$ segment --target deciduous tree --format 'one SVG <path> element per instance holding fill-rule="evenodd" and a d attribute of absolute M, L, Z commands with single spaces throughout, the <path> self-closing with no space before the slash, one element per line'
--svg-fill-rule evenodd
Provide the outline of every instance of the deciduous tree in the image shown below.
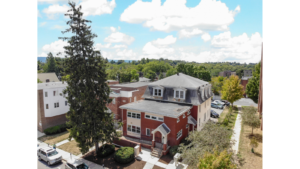
<path fill-rule="evenodd" d="M 259 90 L 260 74 L 261 62 L 259 62 L 255 67 L 255 71 L 253 73 L 253 77 L 249 79 L 249 83 L 248 81 L 246 88 L 246 93 L 249 98 L 251 98 L 256 104 L 258 101 Z"/>
<path fill-rule="evenodd" d="M 242 107 L 242 112 L 241 116 L 242 120 L 242 123 L 251 127 L 252 129 L 252 136 L 253 134 L 253 129 L 255 128 L 259 128 L 260 126 L 260 119 L 257 113 L 257 108 L 253 107 L 254 106 L 250 106 L 248 107 Z"/>
<path fill-rule="evenodd" d="M 243 87 L 240 83 L 240 78 L 239 80 L 238 76 L 232 75 L 227 80 L 226 79 L 222 88 L 221 94 L 221 98 L 224 100 L 228 100 L 231 104 L 232 107 L 234 102 L 238 100 L 243 97 L 243 92 L 244 94 Z"/>
<path fill-rule="evenodd" d="M 156 77 L 156 73 L 151 70 L 149 70 L 146 75 L 145 77 L 151 79 L 151 81 L 155 81 L 154 80 Z"/>

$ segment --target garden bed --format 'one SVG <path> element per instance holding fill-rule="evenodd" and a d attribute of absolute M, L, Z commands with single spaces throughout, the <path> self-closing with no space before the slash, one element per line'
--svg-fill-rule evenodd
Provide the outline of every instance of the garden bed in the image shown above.
<path fill-rule="evenodd" d="M 95 158 L 94 153 L 95 150 L 92 151 L 88 153 L 81 157 L 89 161 L 93 162 L 102 166 L 104 163 L 105 168 L 114 169 L 142 169 L 146 164 L 146 162 L 144 161 L 140 161 L 136 159 L 135 160 L 127 164 L 121 164 L 117 163 L 114 159 L 114 154 L 112 154 L 107 157 L 101 158 L 96 156 Z M 115 151 L 116 151 L 120 148 L 116 147 L 115 146 Z"/>
<path fill-rule="evenodd" d="M 161 157 L 158 161 L 165 164 L 168 164 L 173 160 L 173 156 L 168 153 L 168 154 Z"/>

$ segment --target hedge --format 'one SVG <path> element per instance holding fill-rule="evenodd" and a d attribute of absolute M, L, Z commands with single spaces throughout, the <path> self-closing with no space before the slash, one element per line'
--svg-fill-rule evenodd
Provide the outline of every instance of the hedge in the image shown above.
<path fill-rule="evenodd" d="M 115 145 L 105 144 L 103 145 L 98 149 L 97 156 L 102 157 L 106 157 L 110 155 L 115 152 Z"/>
<path fill-rule="evenodd" d="M 182 143 L 185 145 L 187 145 L 191 143 L 191 141 L 188 141 L 187 138 L 187 137 L 183 139 L 180 141 L 180 145 Z"/>
<path fill-rule="evenodd" d="M 178 151 L 178 147 L 180 146 L 172 146 L 169 151 L 169 152 L 173 157 Z"/>
<path fill-rule="evenodd" d="M 67 127 L 68 128 L 66 124 L 62 124 L 60 125 L 59 125 L 45 129 L 44 132 L 45 134 L 50 135 L 60 133 L 66 131 Z"/>
<path fill-rule="evenodd" d="M 120 147 L 122 148 L 118 149 L 114 155 L 114 160 L 119 163 L 124 164 L 131 162 L 134 160 L 134 148 L 132 147 Z"/>

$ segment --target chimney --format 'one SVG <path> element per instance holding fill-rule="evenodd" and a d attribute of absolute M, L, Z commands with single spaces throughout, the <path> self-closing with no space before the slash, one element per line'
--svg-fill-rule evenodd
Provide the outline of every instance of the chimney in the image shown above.
<path fill-rule="evenodd" d="M 177 72 L 178 77 L 179 75 L 179 73 Z"/>

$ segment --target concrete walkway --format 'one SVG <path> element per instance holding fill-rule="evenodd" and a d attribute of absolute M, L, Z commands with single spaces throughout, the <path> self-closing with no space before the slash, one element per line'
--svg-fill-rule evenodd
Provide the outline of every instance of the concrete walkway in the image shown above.
<path fill-rule="evenodd" d="M 238 152 L 239 144 L 241 129 L 241 120 L 242 122 L 240 113 L 241 111 L 241 106 L 239 105 L 237 105 L 238 109 L 238 113 L 239 112 L 237 116 L 235 124 L 234 129 L 233 128 L 234 133 L 231 138 L 231 140 L 235 140 L 236 141 L 234 145 L 233 144 L 232 148 L 235 152 L 237 154 Z"/>
<path fill-rule="evenodd" d="M 46 134 L 39 131 L 37 131 L 37 138 L 41 137 L 45 135 Z"/>

